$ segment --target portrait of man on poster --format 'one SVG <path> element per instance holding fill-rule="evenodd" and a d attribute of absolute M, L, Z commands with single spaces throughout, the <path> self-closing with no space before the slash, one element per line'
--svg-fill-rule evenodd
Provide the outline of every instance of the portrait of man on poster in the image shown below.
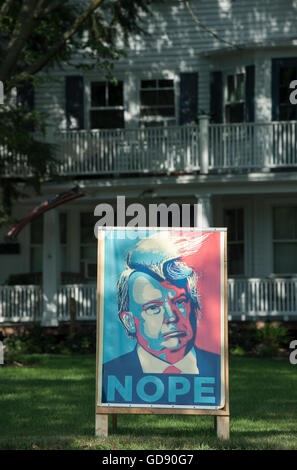
<path fill-rule="evenodd" d="M 136 380 L 147 374 L 156 374 L 160 377 L 176 375 L 211 377 L 218 378 L 220 373 L 220 355 L 196 347 L 196 339 L 199 332 L 199 319 L 201 315 L 201 311 L 197 285 L 198 281 L 196 271 L 184 262 L 185 255 L 198 251 L 201 244 L 205 242 L 207 235 L 201 236 L 192 241 L 175 238 L 161 239 L 153 235 L 138 241 L 136 245 L 128 254 L 126 262 L 126 268 L 122 272 L 117 283 L 118 305 L 118 312 L 119 320 L 127 334 L 127 342 L 130 338 L 137 342 L 134 349 L 103 364 L 103 371 L 104 383 L 108 377 L 115 377 L 123 384 L 127 376 L 132 377 Z"/>

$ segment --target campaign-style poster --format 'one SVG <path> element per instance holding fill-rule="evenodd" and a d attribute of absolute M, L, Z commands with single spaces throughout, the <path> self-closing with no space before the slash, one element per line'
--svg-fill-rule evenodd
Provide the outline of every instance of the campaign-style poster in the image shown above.
<path fill-rule="evenodd" d="M 99 230 L 98 245 L 98 331 L 97 372 L 97 405 L 105 408 L 108 414 L 108 407 L 135 407 L 219 410 L 225 406 L 225 324 L 225 285 L 225 241 L 226 231 L 222 229 L 140 229 L 114 228 Z"/>

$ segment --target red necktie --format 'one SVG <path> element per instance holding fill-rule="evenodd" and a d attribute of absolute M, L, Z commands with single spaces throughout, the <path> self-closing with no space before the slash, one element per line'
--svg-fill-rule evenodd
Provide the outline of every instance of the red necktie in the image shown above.
<path fill-rule="evenodd" d="M 165 374 L 180 374 L 181 372 L 181 370 L 174 366 L 170 366 L 166 368 L 163 372 Z"/>

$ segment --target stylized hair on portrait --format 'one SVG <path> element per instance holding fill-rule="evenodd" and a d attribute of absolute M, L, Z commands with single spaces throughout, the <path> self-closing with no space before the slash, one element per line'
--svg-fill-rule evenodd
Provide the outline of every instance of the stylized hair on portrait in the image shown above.
<path fill-rule="evenodd" d="M 164 281 L 168 281 L 180 287 L 187 287 L 193 308 L 198 318 L 201 314 L 199 298 L 197 287 L 197 275 L 194 269 L 183 262 L 181 258 L 188 256 L 197 252 L 210 234 L 207 234 L 193 238 L 186 238 L 171 232 L 166 232 L 166 239 L 163 231 L 162 238 L 159 233 L 139 241 L 133 249 L 127 255 L 127 268 L 122 272 L 117 284 L 118 290 L 118 312 L 120 320 L 122 321 L 121 314 L 130 310 L 129 305 L 129 282 L 132 274 L 136 272 L 142 272 L 148 274 L 160 282 Z M 131 333 L 125 326 L 127 333 L 130 337 L 135 337 L 135 333 Z"/>

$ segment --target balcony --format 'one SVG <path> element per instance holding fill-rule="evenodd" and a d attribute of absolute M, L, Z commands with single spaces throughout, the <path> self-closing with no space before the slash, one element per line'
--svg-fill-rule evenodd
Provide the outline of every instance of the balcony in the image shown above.
<path fill-rule="evenodd" d="M 244 279 L 228 279 L 228 320 L 272 320 L 279 319 L 297 321 L 297 278 L 287 279 L 248 278 Z M 0 323 L 27 322 L 40 322 L 42 318 L 43 306 L 43 296 L 41 288 L 36 286 L 0 286 Z M 76 319 L 80 321 L 96 321 L 97 294 L 96 285 L 75 284 L 77 285 L 62 285 L 57 292 L 58 316 L 58 322 L 69 321 L 71 304 L 75 300 Z"/>
<path fill-rule="evenodd" d="M 198 125 L 135 129 L 59 131 L 55 134 L 55 142 L 58 146 L 57 156 L 59 163 L 58 171 L 60 175 L 77 176 L 98 175 L 177 174 L 198 172 L 202 174 L 213 173 L 228 173 L 291 169 L 297 168 L 297 121 L 226 124 L 209 124 L 208 118 L 202 117 Z M 30 167 L 26 164 L 26 158 L 21 155 L 11 155 L 11 163 L 7 163 L 3 170 L 6 177 L 27 177 L 31 175 Z M 5 149 L 1 148 L 0 155 L 5 155 Z"/>
<path fill-rule="evenodd" d="M 178 126 L 163 128 L 128 129 L 81 131 L 62 131 L 57 134 L 57 140 L 60 149 L 59 153 L 60 167 L 61 174 L 69 175 L 110 174 L 135 174 L 139 173 L 168 174 L 177 172 L 191 172 L 199 169 L 199 128 L 195 126 Z"/>

